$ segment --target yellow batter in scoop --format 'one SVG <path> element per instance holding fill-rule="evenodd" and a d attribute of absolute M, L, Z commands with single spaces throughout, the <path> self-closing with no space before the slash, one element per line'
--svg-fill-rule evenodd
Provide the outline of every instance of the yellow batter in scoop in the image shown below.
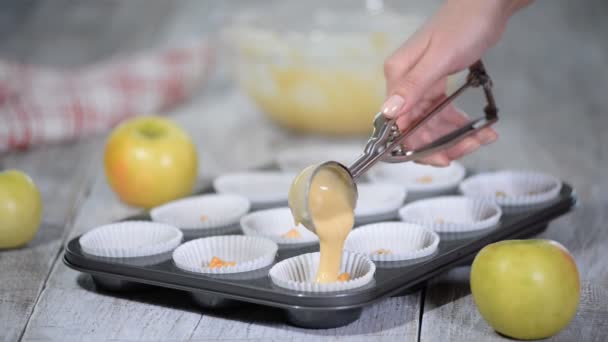
<path fill-rule="evenodd" d="M 320 283 L 329 283 L 338 281 L 340 270 L 344 241 L 354 225 L 354 212 L 356 193 L 348 176 L 334 167 L 321 167 L 315 174 L 311 182 L 308 194 L 308 210 L 315 229 L 320 241 L 320 258 L 316 281 Z M 297 222 L 302 218 L 295 217 Z M 310 172 L 307 168 L 303 173 Z"/>

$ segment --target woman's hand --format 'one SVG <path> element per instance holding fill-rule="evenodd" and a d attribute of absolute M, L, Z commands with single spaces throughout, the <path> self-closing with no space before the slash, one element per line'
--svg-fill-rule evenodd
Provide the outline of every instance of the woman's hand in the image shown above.
<path fill-rule="evenodd" d="M 403 130 L 416 118 L 426 113 L 436 103 L 446 97 L 447 76 L 467 68 L 480 58 L 486 50 L 496 44 L 502 34 L 511 15 L 527 4 L 532 0 L 448 0 L 427 23 L 386 60 L 384 66 L 388 97 L 381 110 L 386 117 L 393 118 L 398 117 L 397 124 Z M 418 148 L 459 127 L 468 121 L 467 115 L 452 105 L 448 106 L 404 141 L 409 148 Z M 489 144 L 497 139 L 497 134 L 493 129 L 488 127 L 464 139 L 454 146 L 424 158 L 421 162 L 437 166 L 447 166 L 449 162 L 474 151 L 482 145 Z"/>

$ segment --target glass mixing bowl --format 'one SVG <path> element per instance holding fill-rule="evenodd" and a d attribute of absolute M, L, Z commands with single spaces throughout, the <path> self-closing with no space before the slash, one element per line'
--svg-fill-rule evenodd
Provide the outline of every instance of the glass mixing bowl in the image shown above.
<path fill-rule="evenodd" d="M 374 12 L 365 10 L 303 10 L 294 5 L 281 8 L 261 9 L 240 13 L 225 32 L 225 39 L 229 44 L 234 74 L 239 85 L 265 114 L 281 125 L 297 132 L 336 136 L 363 135 L 370 133 L 374 115 L 378 112 L 385 97 L 385 83 L 383 73 L 383 61 L 422 24 L 424 18 L 419 15 L 406 15 L 385 11 Z"/>

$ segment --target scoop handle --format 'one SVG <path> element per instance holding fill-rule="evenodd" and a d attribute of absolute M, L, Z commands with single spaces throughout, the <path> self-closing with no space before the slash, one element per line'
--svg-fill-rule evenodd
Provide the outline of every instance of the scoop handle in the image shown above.
<path fill-rule="evenodd" d="M 481 61 L 478 61 L 470 67 L 466 82 L 453 93 L 441 102 L 435 105 L 429 113 L 417 119 L 409 126 L 407 130 L 394 138 L 387 147 L 380 160 L 385 162 L 394 163 L 404 162 L 423 158 L 440 150 L 451 147 L 466 137 L 478 131 L 495 123 L 498 119 L 498 111 L 492 91 L 492 82 Z M 414 150 L 408 150 L 401 145 L 402 140 L 414 133 L 415 131 L 443 109 L 451 102 L 468 88 L 480 86 L 482 86 L 487 103 L 484 109 L 484 116 L 471 121 L 459 128 L 447 134 L 424 146 Z"/>
<path fill-rule="evenodd" d="M 374 131 L 368 142 L 362 155 L 350 165 L 349 170 L 353 178 L 357 178 L 377 162 L 382 161 L 392 163 L 404 162 L 419 159 L 455 144 L 464 138 L 492 124 L 498 120 L 498 111 L 492 91 L 492 82 L 481 60 L 479 60 L 470 67 L 466 82 L 453 93 L 437 104 L 426 114 L 416 119 L 405 131 L 401 132 L 396 124 L 396 119 L 388 120 L 380 112 L 376 116 L 374 122 Z M 463 126 L 420 148 L 411 151 L 402 145 L 402 141 L 413 133 L 460 95 L 469 87 L 479 87 L 480 85 L 483 89 L 487 104 L 484 109 L 485 116 L 471 121 Z"/>

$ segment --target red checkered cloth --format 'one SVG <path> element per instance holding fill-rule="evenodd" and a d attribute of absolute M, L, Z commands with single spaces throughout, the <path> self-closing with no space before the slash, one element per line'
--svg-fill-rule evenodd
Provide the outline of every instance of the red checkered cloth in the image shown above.
<path fill-rule="evenodd" d="M 160 114 L 187 98 L 203 84 L 207 77 L 212 58 L 211 49 L 205 41 L 168 49 L 151 54 L 115 60 L 75 70 L 55 70 L 34 66 L 17 64 L 0 61 L 0 153 L 13 149 L 22 149 L 37 144 L 70 140 L 107 130 L 126 118 L 146 114 Z"/>

